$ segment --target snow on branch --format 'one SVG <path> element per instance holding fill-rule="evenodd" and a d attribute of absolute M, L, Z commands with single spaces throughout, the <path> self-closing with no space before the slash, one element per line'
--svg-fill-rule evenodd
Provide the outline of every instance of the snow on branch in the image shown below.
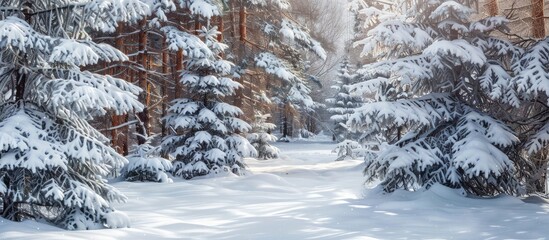
<path fill-rule="evenodd" d="M 449 41 L 447 40 L 440 40 L 436 41 L 424 50 L 423 53 L 430 56 L 436 56 L 445 57 L 449 59 L 458 59 L 464 63 L 469 63 L 480 66 L 484 65 L 486 63 L 487 59 L 483 52 L 480 48 L 473 46 L 465 40 L 461 39 Z"/>
<path fill-rule="evenodd" d="M 273 54 L 266 52 L 261 53 L 255 58 L 257 66 L 265 69 L 268 74 L 271 74 L 287 82 L 298 80 L 298 78 L 290 69 L 285 62 Z"/>
<path fill-rule="evenodd" d="M 124 54 L 117 49 L 107 44 L 100 44 L 89 41 L 80 41 L 69 39 L 61 39 L 59 44 L 56 44 L 51 52 L 48 62 L 56 64 L 63 64 L 73 66 L 83 66 L 96 64 L 100 59 L 106 62 L 119 61 L 126 61 L 129 59 Z"/>
<path fill-rule="evenodd" d="M 510 21 L 510 20 L 504 17 L 500 16 L 493 16 L 495 17 L 490 17 L 482 19 L 478 21 L 471 23 L 469 27 L 469 31 L 476 31 L 484 33 L 488 33 L 494 30 L 500 29 L 503 30 L 507 30 L 507 26 L 506 26 Z"/>
<path fill-rule="evenodd" d="M 474 12 L 472 9 L 462 4 L 452 0 L 448 1 L 445 1 L 438 5 L 436 9 L 432 11 L 430 15 L 430 19 L 449 19 L 447 18 L 455 19 L 459 21 L 466 22 L 469 18 Z"/>
<path fill-rule="evenodd" d="M 362 45 L 363 47 L 361 56 L 365 56 L 370 55 L 374 56 L 381 55 L 385 55 L 389 52 L 394 51 L 391 55 L 399 56 L 403 53 L 412 52 L 421 52 L 426 47 L 430 45 L 433 40 L 429 33 L 418 26 L 398 20 L 390 20 L 382 22 L 372 29 L 368 31 L 366 38 L 357 41 L 352 45 L 355 47 Z"/>
<path fill-rule="evenodd" d="M 0 48 L 5 49 L 12 49 L 14 48 L 22 52 L 26 52 L 30 50 L 47 51 L 50 39 L 49 37 L 40 34 L 35 31 L 29 26 L 27 22 L 19 18 L 10 16 L 0 21 Z"/>
<path fill-rule="evenodd" d="M 421 98 L 415 99 L 403 99 L 392 102 L 375 102 L 366 104 L 356 109 L 349 119 L 347 124 L 357 130 L 364 126 L 372 127 L 381 122 L 389 124 L 395 127 L 403 126 L 409 124 L 419 124 L 425 126 L 434 126 L 436 122 L 442 119 L 451 119 L 453 115 L 452 105 L 453 101 L 448 96 L 432 94 L 434 95 L 427 95 Z"/>
<path fill-rule="evenodd" d="M 453 162 L 455 166 L 464 170 L 467 177 L 472 178 L 476 176 L 481 176 L 488 180 L 492 174 L 497 177 L 504 173 L 515 170 L 512 162 L 509 157 L 497 147 L 506 147 L 518 142 L 518 139 L 512 130 L 503 123 L 492 118 L 474 111 L 470 111 L 461 118 L 457 126 L 456 133 L 451 137 L 449 141 L 454 141 L 452 148 L 454 157 Z"/>
<path fill-rule="evenodd" d="M 282 34 L 283 38 L 291 41 L 295 41 L 313 51 L 317 56 L 326 61 L 327 56 L 325 51 L 322 47 L 320 43 L 312 38 L 307 31 L 304 30 L 296 24 L 290 21 L 291 20 L 283 19 L 281 25 L 281 29 L 278 31 Z"/>
<path fill-rule="evenodd" d="M 28 109 L 26 110 L 13 105 L 9 106 L 3 106 L 0 124 L 0 147 L 2 147 L 2 161 L 0 161 L 0 169 L 12 170 L 18 168 L 28 169 L 34 173 L 47 169 L 58 168 L 67 169 L 67 157 L 64 152 L 65 148 L 58 142 L 51 142 L 49 138 L 50 133 L 43 126 L 51 127 L 56 124 L 48 118 L 42 113 Z"/>
<path fill-rule="evenodd" d="M 195 35 L 187 33 L 188 32 L 181 31 L 175 27 L 171 26 L 168 26 L 161 29 L 166 35 L 166 42 L 167 40 L 169 50 L 173 51 L 182 50 L 186 58 L 195 59 L 207 59 L 212 58 L 214 54 L 211 50 L 200 38 Z"/>
<path fill-rule="evenodd" d="M 209 19 L 215 16 L 219 16 L 222 9 L 222 7 L 220 1 L 212 0 L 178 0 L 181 7 L 190 11 L 192 15 L 197 15 Z"/>
<path fill-rule="evenodd" d="M 535 154 L 545 149 L 545 148 L 549 143 L 549 123 L 547 123 L 537 131 L 537 133 L 531 137 L 528 141 L 526 145 L 526 147 L 528 154 Z"/>
<path fill-rule="evenodd" d="M 119 22 L 125 22 L 134 23 L 142 18 L 151 14 L 151 10 L 148 4 L 141 0 L 92 0 L 84 6 L 84 10 L 82 16 L 88 27 L 104 32 L 115 32 Z"/>
<path fill-rule="evenodd" d="M 143 105 L 137 100 L 137 94 L 142 90 L 134 85 L 123 80 L 107 76 L 100 75 L 87 72 L 68 72 L 63 76 L 68 78 L 46 79 L 42 79 L 37 82 L 36 88 L 31 92 L 33 98 L 45 102 L 48 109 L 59 117 L 66 119 L 71 117 L 70 114 L 75 114 L 86 119 L 106 113 L 106 110 L 114 110 L 116 114 L 123 114 L 135 110 L 143 109 Z"/>
<path fill-rule="evenodd" d="M 289 1 L 285 0 L 247 0 L 250 4 L 262 7 L 273 5 L 278 8 L 282 9 L 286 9 L 290 8 L 290 4 Z"/>
<path fill-rule="evenodd" d="M 518 93 L 526 99 L 533 99 L 542 94 L 545 96 L 549 96 L 549 39 L 544 39 L 536 44 L 525 52 L 521 59 L 514 64 L 513 69 L 515 76 L 512 81 L 516 86 Z"/>

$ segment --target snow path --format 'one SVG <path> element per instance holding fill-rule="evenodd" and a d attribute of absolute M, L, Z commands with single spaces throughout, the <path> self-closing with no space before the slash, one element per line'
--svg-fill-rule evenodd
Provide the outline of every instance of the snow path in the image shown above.
<path fill-rule="evenodd" d="M 0 218 L 0 239 L 158 239 L 162 238 L 187 239 L 542 239 L 549 238 L 549 206 L 540 204 L 527 204 L 515 198 L 505 197 L 490 200 L 466 199 L 449 189 L 434 186 L 431 191 L 420 193 L 397 192 L 389 196 L 374 194 L 363 195 L 362 160 L 332 161 L 337 157 L 329 152 L 335 146 L 330 143 L 316 143 L 300 142 L 278 144 L 282 151 L 282 159 L 263 161 L 249 160 L 248 165 L 255 174 L 242 177 L 226 177 L 189 181 L 177 180 L 172 184 L 140 183 L 121 182 L 113 184 L 129 198 L 128 203 L 119 205 L 117 209 L 124 211 L 132 220 L 132 228 L 124 229 L 84 231 L 69 232 L 35 222 L 13 223 Z"/>

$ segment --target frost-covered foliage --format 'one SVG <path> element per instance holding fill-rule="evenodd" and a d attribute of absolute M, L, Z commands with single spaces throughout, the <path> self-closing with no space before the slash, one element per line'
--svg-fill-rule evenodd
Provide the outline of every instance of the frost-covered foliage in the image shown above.
<path fill-rule="evenodd" d="M 167 183 L 171 183 L 172 179 L 168 176 L 167 172 L 171 171 L 172 167 L 172 163 L 169 160 L 159 157 L 159 148 L 150 145 L 150 138 L 146 143 L 136 146 L 134 150 L 127 156 L 128 162 L 121 171 L 124 178 L 128 181 L 147 181 Z"/>
<path fill-rule="evenodd" d="M 271 74 L 282 80 L 281 91 L 284 93 L 282 101 L 288 101 L 304 107 L 307 109 L 312 109 L 318 106 L 317 105 L 310 96 L 310 89 L 302 78 L 298 77 L 297 73 L 290 69 L 288 62 L 271 53 L 263 52 L 258 55 L 255 59 L 257 66 L 264 69 L 269 74 Z"/>
<path fill-rule="evenodd" d="M 276 23 L 281 25 L 266 24 L 263 29 L 264 33 L 271 42 L 271 46 L 275 49 L 280 48 L 282 54 L 277 54 L 279 51 L 274 50 L 262 52 L 256 55 L 254 59 L 256 66 L 264 70 L 269 74 L 282 81 L 278 88 L 276 88 L 274 94 L 278 103 L 284 103 L 291 104 L 296 108 L 302 107 L 306 110 L 311 110 L 318 107 L 318 103 L 314 102 L 309 95 L 311 91 L 304 73 L 306 66 L 299 59 L 303 58 L 300 53 L 300 49 L 306 49 L 313 52 L 322 59 L 326 59 L 326 53 L 319 43 L 310 36 L 306 31 L 288 19 L 284 19 L 279 23 L 271 19 L 271 22 Z"/>
<path fill-rule="evenodd" d="M 286 0 L 246 0 L 247 2 L 253 6 L 264 7 L 271 5 L 276 7 L 280 9 L 286 9 L 290 8 L 290 2 Z"/>
<path fill-rule="evenodd" d="M 524 154 L 527 158 L 529 164 L 522 164 L 526 173 L 522 174 L 530 192 L 548 192 L 547 172 L 548 174 L 547 146 L 549 143 L 549 126 L 548 115 L 549 77 L 548 73 L 549 55 L 549 39 L 546 38 L 538 41 L 527 49 L 519 58 L 512 67 L 512 71 L 510 75 L 512 89 L 517 96 L 511 95 L 512 98 L 501 97 L 503 101 L 519 108 L 515 112 L 512 117 L 515 122 L 519 123 L 517 128 L 521 135 L 521 139 L 524 139 L 523 150 Z M 507 76 L 508 72 L 502 72 L 501 69 L 496 69 L 492 75 L 498 75 Z M 506 94 L 498 91 L 495 92 L 498 94 Z"/>
<path fill-rule="evenodd" d="M 40 1 L 9 0 L 0 2 L 0 123 L 0 178 L 2 183 L 0 197 L 3 203 L 2 217 L 17 221 L 28 219 L 42 220 L 67 229 L 91 229 L 105 227 L 113 228 L 129 226 L 128 217 L 112 208 L 112 202 L 123 202 L 126 198 L 103 179 L 112 169 L 121 167 L 127 160 L 118 154 L 108 145 L 109 140 L 88 124 L 88 120 L 110 111 L 120 114 L 135 110 L 140 111 L 142 107 L 136 96 L 140 89 L 120 79 L 82 71 L 80 67 L 101 62 L 124 61 L 128 58 L 119 51 L 108 45 L 95 43 L 88 37 L 87 30 L 114 31 L 118 21 L 133 22 L 148 12 L 147 6 L 138 0 L 92 0 L 73 2 L 60 0 Z"/>
<path fill-rule="evenodd" d="M 246 34 L 233 41 L 236 46 L 230 49 L 228 55 L 235 55 L 235 63 L 242 73 L 247 72 L 263 71 L 268 75 L 267 79 L 270 89 L 268 97 L 272 99 L 273 103 L 295 111 L 299 110 L 309 111 L 320 106 L 310 98 L 310 80 L 315 78 L 306 74 L 307 63 L 303 61 L 305 54 L 309 53 L 321 59 L 326 59 L 326 51 L 322 48 L 321 44 L 310 35 L 308 29 L 300 25 L 290 17 L 290 1 L 286 0 L 237 0 L 230 3 L 240 14 L 246 18 L 246 28 L 241 30 L 246 30 Z M 254 77 L 243 74 L 242 78 Z M 292 120 L 288 116 L 287 121 Z"/>
<path fill-rule="evenodd" d="M 506 19 L 499 17 L 491 17 L 475 21 L 469 20 L 473 12 L 468 1 L 436 0 L 415 1 L 412 5 L 409 1 L 397 0 L 388 6 L 382 0 L 371 5 L 365 4 L 358 11 L 365 20 L 366 36 L 354 45 L 362 47 L 364 55 L 376 58 L 377 62 L 363 66 L 358 72 L 363 82 L 355 84 L 350 88 L 351 93 L 371 95 L 371 101 L 358 108 L 348 122 L 354 129 L 363 131 L 362 140 L 370 150 L 376 152 L 376 157 L 367 159 L 366 174 L 368 181 L 380 181 L 386 192 L 397 189 L 416 190 L 438 183 L 457 188 L 463 188 L 467 193 L 482 196 L 492 196 L 500 193 L 521 194 L 521 187 L 515 177 L 514 159 L 508 158 L 512 147 L 519 141 L 514 131 L 501 121 L 491 116 L 490 109 L 502 100 L 512 106 L 517 99 L 507 72 L 521 50 L 505 40 L 495 38 L 489 34 L 496 30 L 505 30 Z"/>
<path fill-rule="evenodd" d="M 221 12 L 223 8 L 223 4 L 226 0 L 140 0 L 147 4 L 149 11 L 149 15 L 153 16 L 149 23 L 153 26 L 160 27 L 160 22 L 169 22 L 167 15 L 169 12 L 173 12 L 177 11 L 182 12 L 186 12 L 193 16 L 208 19 L 212 18 L 212 17 L 221 15 Z M 178 11 L 178 7 L 180 8 Z"/>
<path fill-rule="evenodd" d="M 336 95 L 332 98 L 326 99 L 326 102 L 331 105 L 327 110 L 334 115 L 329 118 L 336 124 L 333 130 L 337 141 L 340 142 L 346 140 L 358 140 L 357 133 L 353 133 L 346 124 L 351 114 L 354 113 L 354 109 L 362 105 L 363 101 L 361 95 L 350 95 L 349 88 L 351 84 L 355 83 L 356 77 L 351 71 L 352 71 L 349 60 L 345 59 L 341 64 L 337 76 L 338 78 L 332 88 L 336 90 Z"/>
<path fill-rule="evenodd" d="M 542 112 L 547 109 L 549 90 L 549 39 L 545 39 L 538 42 L 527 50 L 513 66 L 514 77 L 510 79 L 516 87 L 517 91 L 521 98 L 532 102 L 539 101 L 543 107 L 535 106 L 531 111 L 536 113 L 527 117 L 531 117 L 538 130 L 527 142 L 526 149 L 529 154 L 534 154 L 543 150 L 549 143 L 549 123 L 542 119 L 548 116 Z"/>
<path fill-rule="evenodd" d="M 178 41 L 187 43 L 178 45 L 185 51 L 191 51 L 190 47 L 197 46 L 193 51 L 197 55 L 187 55 L 187 67 L 179 80 L 189 93 L 189 98 L 176 99 L 171 105 L 168 116 L 164 120 L 172 131 L 171 135 L 165 138 L 161 145 L 162 151 L 175 158 L 172 170 L 174 175 L 188 179 L 209 174 L 214 174 L 223 171 L 230 171 L 238 175 L 242 174 L 245 167 L 243 157 L 256 155 L 256 150 L 240 133 L 248 132 L 252 128 L 249 124 L 237 117 L 243 113 L 239 108 L 223 102 L 223 98 L 234 94 L 236 89 L 242 86 L 229 77 L 233 64 L 228 61 L 221 59 L 218 55 L 224 51 L 227 46 L 216 41 L 216 37 L 219 33 L 216 27 L 212 28 L 201 28 L 200 37 L 206 40 L 200 44 L 200 39 L 182 34 L 177 35 Z M 167 42 L 175 41 L 168 37 Z"/>
<path fill-rule="evenodd" d="M 358 142 L 350 140 L 344 140 L 337 144 L 336 148 L 331 152 L 339 154 L 338 155 L 338 159 L 337 157 L 336 161 L 341 161 L 347 159 L 345 158 L 353 159 L 358 158 L 359 154 L 358 150 L 362 149 L 362 146 Z"/>
<path fill-rule="evenodd" d="M 252 125 L 252 133 L 248 134 L 247 138 L 257 151 L 257 159 L 269 159 L 278 158 L 280 152 L 278 148 L 271 145 L 270 143 L 277 141 L 277 137 L 270 133 L 277 127 L 273 124 L 266 121 L 271 117 L 270 114 L 264 114 L 256 113 L 255 117 L 255 121 Z"/>

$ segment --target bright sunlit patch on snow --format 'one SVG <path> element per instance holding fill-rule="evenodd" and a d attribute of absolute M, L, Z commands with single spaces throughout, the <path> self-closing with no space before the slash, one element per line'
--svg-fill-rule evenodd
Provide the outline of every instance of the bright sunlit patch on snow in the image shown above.
<path fill-rule="evenodd" d="M 386 211 L 374 211 L 374 213 L 378 213 L 390 216 L 396 216 L 399 214 L 395 213 Z"/>
<path fill-rule="evenodd" d="M 371 208 L 371 206 L 361 205 L 349 205 L 349 207 L 363 209 Z"/>

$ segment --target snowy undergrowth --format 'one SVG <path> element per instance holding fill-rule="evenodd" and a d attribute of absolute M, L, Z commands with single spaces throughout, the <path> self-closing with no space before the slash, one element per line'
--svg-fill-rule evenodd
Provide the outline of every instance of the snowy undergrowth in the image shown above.
<path fill-rule="evenodd" d="M 366 190 L 361 186 L 363 165 L 361 160 L 332 161 L 337 155 L 329 152 L 335 147 L 335 143 L 294 141 L 290 143 L 276 143 L 282 153 L 280 159 L 264 161 L 249 159 L 245 160 L 253 173 L 240 177 L 232 175 L 219 178 L 185 181 L 177 178 L 173 184 L 119 182 L 114 185 L 128 197 L 128 203 L 116 206 L 132 219 L 131 228 L 124 229 L 81 231 L 70 232 L 32 221 L 15 223 L 0 219 L 0 239 L 164 239 L 168 238 L 189 239 L 418 239 L 544 239 L 549 233 L 546 227 L 549 222 L 549 207 L 541 204 L 526 204 L 516 198 L 504 196 L 488 200 L 465 198 L 454 190 L 438 185 L 425 192 L 407 192 L 398 190 L 390 194 L 382 194 L 374 190 Z"/>

